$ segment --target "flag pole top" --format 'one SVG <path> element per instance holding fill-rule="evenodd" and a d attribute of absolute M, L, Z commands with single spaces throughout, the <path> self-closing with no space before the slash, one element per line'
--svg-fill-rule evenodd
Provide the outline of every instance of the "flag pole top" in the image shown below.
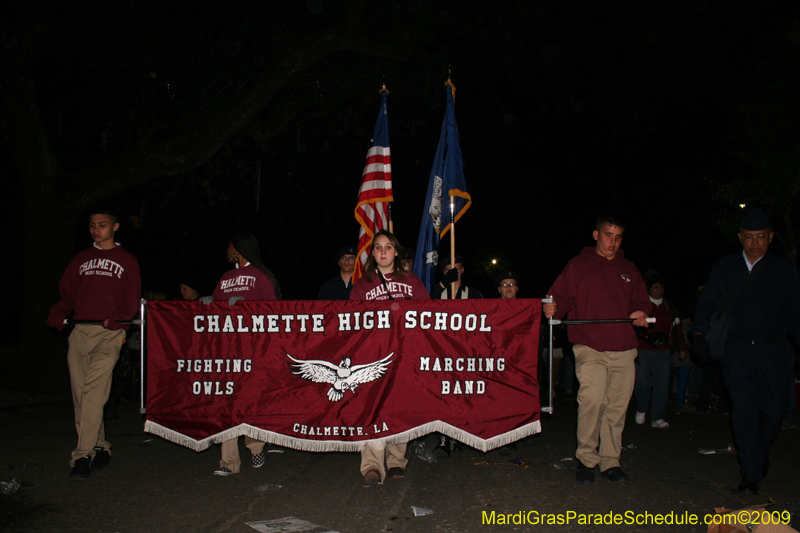
<path fill-rule="evenodd" d="M 445 84 L 446 88 L 448 86 L 450 87 L 450 91 L 453 98 L 453 103 L 455 103 L 455 96 L 456 88 L 450 79 L 449 77 Z"/>
<path fill-rule="evenodd" d="M 379 94 L 383 94 L 388 95 L 389 93 L 388 89 L 386 88 L 386 84 L 384 83 L 383 82 L 382 87 L 379 91 Z"/>

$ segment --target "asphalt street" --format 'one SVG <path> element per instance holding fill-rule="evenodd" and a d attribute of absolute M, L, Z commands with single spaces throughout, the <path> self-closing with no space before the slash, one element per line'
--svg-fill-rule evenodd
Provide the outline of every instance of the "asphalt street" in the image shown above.
<path fill-rule="evenodd" d="M 0 429 L 4 462 L 0 480 L 18 479 L 22 486 L 16 494 L 0 495 L 0 531 L 77 532 L 190 532 L 219 533 L 256 531 L 245 523 L 293 516 L 341 533 L 376 532 L 707 531 L 702 518 L 716 507 L 740 508 L 774 499 L 772 510 L 800 515 L 799 467 L 800 430 L 783 430 L 771 454 L 771 469 L 758 496 L 735 492 L 739 477 L 735 453 L 704 455 L 698 449 L 726 449 L 731 439 L 726 414 L 668 411 L 669 430 L 635 425 L 631 406 L 624 435 L 622 465 L 631 479 L 613 484 L 599 477 L 593 485 L 575 482 L 574 439 L 577 405 L 573 397 L 556 400 L 554 414 L 543 419 L 542 433 L 516 443 L 516 450 L 498 450 L 486 454 L 467 448 L 430 464 L 411 457 L 405 478 L 365 489 L 358 471 L 359 459 L 356 454 L 302 452 L 271 447 L 264 467 L 257 470 L 245 463 L 241 474 L 228 477 L 213 476 L 220 454 L 218 445 L 200 454 L 145 432 L 137 404 L 122 404 L 119 419 L 107 421 L 106 433 L 113 446 L 112 464 L 83 481 L 69 480 L 68 459 L 76 440 L 69 397 L 21 398 L 0 404 Z M 679 517 L 697 514 L 700 525 L 648 525 L 635 523 L 657 515 Z M 598 513 L 634 523 L 588 525 L 578 522 Z M 570 523 L 544 526 L 532 523 L 545 514 L 557 514 Z M 434 514 L 415 516 L 412 506 L 432 510 Z M 248 453 L 240 442 L 243 459 Z"/>

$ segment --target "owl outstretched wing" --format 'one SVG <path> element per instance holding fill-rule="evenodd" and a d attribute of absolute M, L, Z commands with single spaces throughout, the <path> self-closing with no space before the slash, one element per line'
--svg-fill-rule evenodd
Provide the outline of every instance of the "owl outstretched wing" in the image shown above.
<path fill-rule="evenodd" d="M 286 356 L 296 363 L 290 363 L 290 366 L 297 368 L 299 370 L 292 373 L 298 375 L 302 378 L 315 382 L 322 383 L 334 383 L 338 379 L 337 372 L 338 367 L 330 362 L 319 360 L 297 360 L 287 353 Z"/>
<path fill-rule="evenodd" d="M 387 370 L 392 361 L 389 359 L 394 355 L 394 351 L 382 359 L 368 364 L 352 366 L 350 375 L 346 380 L 347 383 L 355 386 L 375 380 L 383 376 Z"/>

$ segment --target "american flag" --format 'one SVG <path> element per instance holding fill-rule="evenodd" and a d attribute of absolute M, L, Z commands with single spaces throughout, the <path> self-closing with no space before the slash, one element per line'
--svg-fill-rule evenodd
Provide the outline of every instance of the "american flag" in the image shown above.
<path fill-rule="evenodd" d="M 358 252 L 353 279 L 353 283 L 364 275 L 365 265 L 368 258 L 373 236 L 376 232 L 389 227 L 389 202 L 393 201 L 387 109 L 387 99 L 388 91 L 385 86 L 381 89 L 382 101 L 373 136 L 372 145 L 368 152 L 366 161 L 362 176 L 357 205 L 355 209 L 355 217 L 361 227 L 359 233 Z"/>

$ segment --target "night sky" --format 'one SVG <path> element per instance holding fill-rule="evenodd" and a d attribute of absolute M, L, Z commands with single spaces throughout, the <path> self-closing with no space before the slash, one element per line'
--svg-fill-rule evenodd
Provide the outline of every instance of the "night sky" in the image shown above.
<path fill-rule="evenodd" d="M 206 294 L 229 265 L 223 256 L 231 230 L 247 226 L 260 238 L 263 259 L 281 281 L 286 299 L 313 299 L 322 283 L 337 273 L 334 254 L 341 246 L 356 243 L 359 228 L 353 216 L 361 174 L 378 111 L 380 84 L 387 84 L 395 202 L 392 210 L 396 233 L 403 244 L 415 246 L 429 176 L 444 113 L 444 83 L 451 68 L 466 179 L 474 203 L 457 226 L 457 251 L 465 257 L 467 283 L 496 298 L 491 279 L 504 268 L 521 274 L 521 297 L 542 297 L 568 260 L 592 243 L 593 222 L 600 212 L 613 212 L 628 222 L 622 250 L 641 269 L 658 269 L 665 277 L 668 295 L 687 303 L 708 275 L 713 259 L 737 249 L 734 224 L 726 235 L 717 226 L 722 217 L 736 217 L 737 201 L 713 200 L 708 180 L 769 180 L 747 148 L 755 135 L 742 111 L 764 103 L 765 72 L 791 88 L 768 101 L 778 115 L 792 117 L 798 95 L 793 85 L 798 63 L 767 65 L 771 57 L 798 58 L 799 24 L 797 3 L 687 2 L 647 7 L 639 2 L 574 2 L 493 4 L 480 2 L 468 7 L 409 5 L 394 19 L 395 3 L 377 3 L 367 20 L 383 19 L 387 42 L 407 28 L 408 47 L 397 47 L 397 57 L 376 57 L 363 51 L 340 52 L 299 73 L 256 120 L 231 137 L 208 161 L 185 173 L 159 177 L 101 202 L 118 207 L 124 218 L 117 239 L 140 259 L 144 287 L 176 298 L 179 282 L 202 278 Z M 286 38 L 304 29 L 297 17 L 305 18 L 311 30 L 338 16 L 333 3 L 310 1 L 264 13 L 233 2 L 225 12 L 186 13 L 173 6 L 150 7 L 138 13 L 42 13 L 50 21 L 32 67 L 48 135 L 68 170 L 75 171 L 130 148 L 148 127 L 155 138 L 193 127 L 191 122 L 211 113 L 221 79 L 241 75 L 243 65 L 259 65 L 256 44 L 274 35 L 277 57 Z M 7 195 L 19 199 L 25 175 L 5 142 L 0 153 Z M 257 135 L 270 116 L 304 96 L 311 101 L 266 139 Z M 74 251 L 90 246 L 85 213 L 76 216 Z M 24 248 L 21 231 L 6 231 L 6 250 L 37 253 Z M 3 213 L 5 229 L 18 224 L 22 202 L 14 201 Z M 11 302 L 25 299 L 20 284 L 7 290 Z M 256 196 L 255 167 L 261 164 L 260 193 Z"/>

